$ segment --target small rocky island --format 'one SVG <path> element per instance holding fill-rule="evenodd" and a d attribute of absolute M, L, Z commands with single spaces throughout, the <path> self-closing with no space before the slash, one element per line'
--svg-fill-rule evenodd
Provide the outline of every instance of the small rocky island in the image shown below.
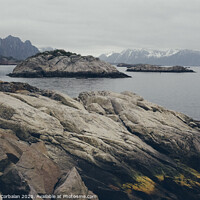
<path fill-rule="evenodd" d="M 41 196 L 40 200 L 48 198 L 43 198 L 46 194 L 55 196 L 53 199 L 67 199 L 58 197 L 55 195 L 92 195 L 94 200 L 147 200 L 200 200 L 200 123 L 181 113 L 169 110 L 145 100 L 141 97 L 131 92 L 116 93 L 106 91 L 81 93 L 75 100 L 65 94 L 39 89 L 24 83 L 18 83 L 0 82 L 0 196 L 9 194 Z M 81 200 L 84 198 L 75 198 Z"/>
<path fill-rule="evenodd" d="M 28 58 L 24 61 L 17 65 L 13 72 L 8 75 L 14 77 L 24 77 L 28 78 L 39 77 L 63 77 L 98 78 L 122 78 L 131 77 L 127 75 L 118 71 L 115 67 L 110 64 L 100 60 L 92 56 L 83 56 L 75 54 L 76 53 L 67 52 L 63 50 L 56 50 L 52 51 L 48 51 L 41 53 L 39 53 L 34 56 Z"/>
<path fill-rule="evenodd" d="M 118 62 L 117 67 L 127 67 L 128 68 L 133 67 L 138 65 L 142 65 L 140 64 L 131 64 L 123 63 L 119 63 Z"/>
<path fill-rule="evenodd" d="M 194 72 L 194 71 L 185 67 L 181 66 L 164 67 L 155 65 L 143 64 L 133 64 L 135 65 L 126 64 L 127 70 L 127 71 L 134 72 L 159 72 L 176 73 L 181 73 L 190 72 Z M 123 66 L 122 63 L 121 66 Z"/>
<path fill-rule="evenodd" d="M 16 65 L 20 63 L 20 61 L 12 57 L 8 57 L 2 56 L 0 54 L 0 65 Z"/>

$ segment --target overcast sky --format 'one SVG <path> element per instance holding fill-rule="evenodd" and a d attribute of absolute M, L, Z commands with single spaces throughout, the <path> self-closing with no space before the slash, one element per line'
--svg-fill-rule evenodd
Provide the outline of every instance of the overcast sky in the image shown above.
<path fill-rule="evenodd" d="M 0 37 L 4 38 L 9 35 L 20 37 L 23 41 L 30 40 L 35 46 L 40 47 L 50 46 L 56 48 L 60 48 L 85 55 L 90 54 L 97 56 L 102 53 L 106 53 L 112 51 L 120 51 L 127 48 L 140 48 L 163 49 L 171 48 L 180 49 L 191 49 L 200 50 L 200 25 L 199 21 L 200 17 L 200 0 L 1 0 L 0 8 Z"/>

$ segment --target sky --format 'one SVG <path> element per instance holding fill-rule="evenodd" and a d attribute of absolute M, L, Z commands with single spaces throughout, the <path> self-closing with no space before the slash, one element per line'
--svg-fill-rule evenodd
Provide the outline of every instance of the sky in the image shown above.
<path fill-rule="evenodd" d="M 90 54 L 95 56 L 112 51 L 119 52 L 125 49 L 145 48 L 156 49 L 187 49 L 200 50 L 199 42 L 200 40 L 200 0 L 0 0 L 0 38 L 4 38 L 9 35 L 13 35 L 22 39 L 22 41 L 29 40 L 37 47 L 49 47 L 63 49 L 84 55 Z"/>

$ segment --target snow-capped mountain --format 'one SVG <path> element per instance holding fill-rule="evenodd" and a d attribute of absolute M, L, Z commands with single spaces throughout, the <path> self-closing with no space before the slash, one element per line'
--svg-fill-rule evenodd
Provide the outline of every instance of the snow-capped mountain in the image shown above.
<path fill-rule="evenodd" d="M 107 54 L 103 54 L 99 56 L 100 59 L 111 63 L 121 63 L 134 64 L 143 63 L 147 64 L 164 65 L 174 65 L 195 66 L 200 66 L 200 51 L 188 50 L 180 50 L 176 49 L 160 50 L 140 49 L 126 49 L 128 50 L 124 50 L 120 53 L 118 53 L 112 52 Z"/>
<path fill-rule="evenodd" d="M 40 47 L 39 50 L 40 52 L 51 51 L 55 50 L 55 48 L 49 47 Z"/>

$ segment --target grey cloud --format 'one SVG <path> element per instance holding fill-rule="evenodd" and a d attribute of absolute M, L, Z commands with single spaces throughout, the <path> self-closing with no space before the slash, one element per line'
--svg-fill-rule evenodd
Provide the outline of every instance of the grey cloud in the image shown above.
<path fill-rule="evenodd" d="M 198 21 L 200 14 L 199 10 L 200 6 L 200 0 L 170 0 L 166 1 L 162 0 L 74 0 L 17 0 L 6 0 L 1 3 L 0 22 L 0 28 L 1 30 L 0 37 L 4 37 L 10 34 L 21 38 L 24 40 L 30 39 L 35 46 L 50 46 L 78 52 L 84 54 L 93 54 L 95 55 L 109 51 L 118 51 L 127 48 L 184 48 L 199 49 L 198 42 L 200 39 L 200 25 Z"/>

